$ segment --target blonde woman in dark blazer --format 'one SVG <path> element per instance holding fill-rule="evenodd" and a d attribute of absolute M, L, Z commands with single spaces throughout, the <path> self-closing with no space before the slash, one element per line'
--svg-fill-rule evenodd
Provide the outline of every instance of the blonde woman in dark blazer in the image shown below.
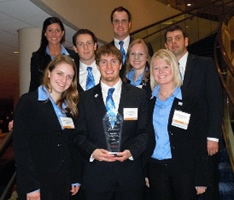
<path fill-rule="evenodd" d="M 151 79 L 152 97 L 150 101 L 150 119 L 151 125 L 149 126 L 150 132 L 150 142 L 149 149 L 151 152 L 151 157 L 149 161 L 149 171 L 148 175 L 150 188 L 152 192 L 153 199 L 162 200 L 194 200 L 198 198 L 197 194 L 203 194 L 206 190 L 207 183 L 206 176 L 207 159 L 206 148 L 206 139 L 204 135 L 204 122 L 202 114 L 202 105 L 199 98 L 192 95 L 184 95 L 180 88 L 181 84 L 181 79 L 176 58 L 173 53 L 165 49 L 162 49 L 155 53 L 152 58 L 150 67 Z"/>

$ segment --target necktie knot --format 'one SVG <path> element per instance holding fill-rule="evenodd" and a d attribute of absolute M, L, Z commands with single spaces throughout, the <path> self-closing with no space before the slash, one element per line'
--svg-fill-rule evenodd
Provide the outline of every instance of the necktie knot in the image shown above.
<path fill-rule="evenodd" d="M 110 88 L 108 91 L 108 96 L 112 96 L 115 89 L 116 88 Z"/>
<path fill-rule="evenodd" d="M 86 90 L 87 90 L 95 86 L 95 82 L 92 72 L 92 67 L 88 66 L 90 67 L 87 67 L 88 75 L 87 73 L 86 86 Z"/>
<path fill-rule="evenodd" d="M 122 41 L 120 41 L 119 44 L 121 46 L 123 46 L 124 42 Z"/>

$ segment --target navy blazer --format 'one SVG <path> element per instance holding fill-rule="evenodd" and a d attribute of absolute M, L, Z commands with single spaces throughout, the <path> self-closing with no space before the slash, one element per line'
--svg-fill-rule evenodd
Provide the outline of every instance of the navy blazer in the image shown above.
<path fill-rule="evenodd" d="M 175 98 L 170 112 L 168 123 L 168 130 L 174 170 L 178 172 L 178 173 L 191 172 L 194 174 L 194 186 L 207 186 L 207 163 L 206 142 L 206 138 L 204 132 L 205 131 L 204 126 L 205 123 L 204 118 L 202 115 L 202 108 L 200 99 L 191 95 L 187 96 L 183 96 L 182 100 Z M 155 97 L 150 100 L 150 111 L 149 140 L 150 142 L 147 154 L 150 158 L 157 143 L 154 132 L 153 123 L 153 113 L 156 100 Z M 172 125 L 172 120 L 175 110 L 176 110 L 191 114 L 189 124 L 187 130 L 176 127 Z"/>
<path fill-rule="evenodd" d="M 72 141 L 74 129 L 66 129 L 62 130 L 59 122 L 53 107 L 51 101 L 38 101 L 38 90 L 33 91 L 33 92 L 22 95 L 16 109 L 14 119 L 13 142 L 13 148 L 16 162 L 17 178 L 19 190 L 23 193 L 27 193 L 40 188 L 40 184 L 37 178 L 37 172 L 56 172 L 64 169 L 68 169 L 72 168 L 71 175 L 71 183 L 75 183 L 80 182 L 79 178 L 80 174 L 79 167 L 79 161 L 77 156 L 73 154 L 72 150 L 73 148 Z"/>
<path fill-rule="evenodd" d="M 203 114 L 205 118 L 206 124 L 205 123 L 206 131 L 206 137 L 221 138 L 222 130 L 223 105 L 222 100 L 222 91 L 221 86 L 216 67 L 212 58 L 197 56 L 190 53 L 188 56 L 183 84 L 182 86 L 182 90 L 184 94 L 188 94 L 192 93 L 195 95 L 200 97 L 203 102 Z"/>
<path fill-rule="evenodd" d="M 89 162 L 89 158 L 95 149 L 100 148 L 107 149 L 106 140 L 102 120 L 106 113 L 106 110 L 103 99 L 100 84 L 89 90 L 82 93 L 80 97 L 79 108 L 79 116 L 76 124 L 77 136 L 75 141 L 82 153 L 85 159 L 84 162 L 82 182 L 82 188 L 100 192 L 103 192 L 109 190 L 114 180 L 120 189 L 132 189 L 141 188 L 145 185 L 142 166 L 142 155 L 147 147 L 148 141 L 147 125 L 148 109 L 148 104 L 145 91 L 127 84 L 122 83 L 122 88 L 120 102 L 118 111 L 123 117 L 123 108 L 138 108 L 138 119 L 130 121 L 123 120 L 121 147 L 121 151 L 129 149 L 134 159 L 133 161 L 127 160 L 123 162 L 102 162 L 95 160 L 93 162 Z"/>

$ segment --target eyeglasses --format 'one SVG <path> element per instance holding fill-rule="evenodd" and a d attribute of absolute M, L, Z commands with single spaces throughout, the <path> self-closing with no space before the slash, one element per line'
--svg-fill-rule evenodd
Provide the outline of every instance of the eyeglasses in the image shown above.
<path fill-rule="evenodd" d="M 141 59 L 143 59 L 146 55 L 143 53 L 139 53 L 131 52 L 129 55 L 130 58 Z"/>
<path fill-rule="evenodd" d="M 128 22 L 128 19 L 118 20 L 119 19 L 115 19 L 112 21 L 114 25 L 116 25 L 120 24 L 120 23 L 124 25 L 128 24 L 129 20 Z"/>
<path fill-rule="evenodd" d="M 91 47 L 94 43 L 90 41 L 86 42 L 87 43 L 82 42 L 76 43 L 78 49 L 79 48 L 83 48 L 86 44 L 87 47 Z"/>

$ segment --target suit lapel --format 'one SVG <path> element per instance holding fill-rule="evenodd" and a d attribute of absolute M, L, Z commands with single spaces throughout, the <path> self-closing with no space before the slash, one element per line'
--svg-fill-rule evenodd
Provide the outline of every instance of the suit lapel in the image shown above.
<path fill-rule="evenodd" d="M 106 112 L 106 108 L 103 100 L 101 89 L 100 82 L 98 85 L 94 87 L 93 94 L 94 101 L 96 105 L 96 106 L 100 112 L 102 116 L 103 115 L 104 116 Z"/>

